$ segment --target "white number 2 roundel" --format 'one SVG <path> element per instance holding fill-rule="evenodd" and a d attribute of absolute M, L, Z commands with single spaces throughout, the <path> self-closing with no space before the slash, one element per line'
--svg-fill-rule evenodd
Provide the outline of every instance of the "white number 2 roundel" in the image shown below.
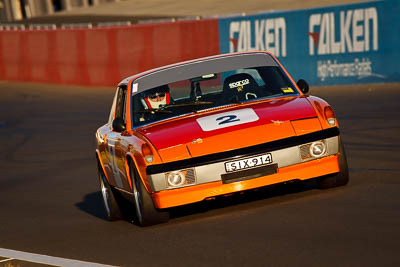
<path fill-rule="evenodd" d="M 253 109 L 249 108 L 245 108 L 247 109 L 243 109 L 226 112 L 213 115 L 204 117 L 197 119 L 198 124 L 199 124 L 203 131 L 210 131 L 241 124 L 257 121 L 259 118 Z"/>

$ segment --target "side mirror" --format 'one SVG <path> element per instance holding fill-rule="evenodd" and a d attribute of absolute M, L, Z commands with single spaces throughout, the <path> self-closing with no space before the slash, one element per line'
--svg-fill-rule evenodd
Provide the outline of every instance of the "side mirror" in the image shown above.
<path fill-rule="evenodd" d="M 118 117 L 114 119 L 112 125 L 113 130 L 117 132 L 122 132 L 126 130 L 125 122 L 124 121 L 121 117 Z"/>
<path fill-rule="evenodd" d="M 309 86 L 307 82 L 305 80 L 301 79 L 299 81 L 298 79 L 297 85 L 303 93 L 304 94 L 308 93 L 309 91 Z"/>

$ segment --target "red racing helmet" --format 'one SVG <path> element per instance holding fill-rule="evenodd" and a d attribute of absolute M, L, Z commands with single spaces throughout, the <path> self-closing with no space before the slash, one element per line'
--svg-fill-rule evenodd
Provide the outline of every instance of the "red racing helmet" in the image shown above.
<path fill-rule="evenodd" d="M 168 85 L 163 85 L 149 90 L 145 92 L 143 97 L 142 99 L 142 103 L 146 109 L 157 109 L 162 105 L 166 105 L 170 103 L 170 90 Z"/>

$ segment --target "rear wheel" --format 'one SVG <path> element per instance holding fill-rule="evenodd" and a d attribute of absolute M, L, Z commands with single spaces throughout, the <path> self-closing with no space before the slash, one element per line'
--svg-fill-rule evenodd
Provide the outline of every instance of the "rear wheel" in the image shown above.
<path fill-rule="evenodd" d="M 157 209 L 154 205 L 153 201 L 150 194 L 147 191 L 145 187 L 136 170 L 135 166 L 131 162 L 130 167 L 130 173 L 132 180 L 133 194 L 134 202 L 136 213 L 136 218 L 139 225 L 143 226 L 147 226 L 161 223 L 169 221 L 169 212 Z"/>
<path fill-rule="evenodd" d="M 342 142 L 340 140 L 339 147 L 339 156 L 338 161 L 340 170 L 339 173 L 334 174 L 325 176 L 320 180 L 319 181 L 318 187 L 321 189 L 326 189 L 339 186 L 343 186 L 347 184 L 349 180 L 349 174 L 346 155 L 345 152 Z"/>
<path fill-rule="evenodd" d="M 100 165 L 98 169 L 99 177 L 100 187 L 103 200 L 105 208 L 107 215 L 107 219 L 110 221 L 114 221 L 122 219 L 122 214 L 119 206 L 116 200 L 116 197 L 111 187 L 108 183 L 106 179 L 105 175 Z"/>

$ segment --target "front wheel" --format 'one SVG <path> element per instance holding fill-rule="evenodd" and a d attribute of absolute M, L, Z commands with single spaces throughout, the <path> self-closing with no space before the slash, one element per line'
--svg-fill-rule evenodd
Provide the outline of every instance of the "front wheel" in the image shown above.
<path fill-rule="evenodd" d="M 104 204 L 107 215 L 107 219 L 110 221 L 114 221 L 122 219 L 122 214 L 115 197 L 115 195 L 107 181 L 104 173 L 101 167 L 102 166 L 98 166 L 98 170 L 100 186 L 101 192 L 103 199 Z"/>
<path fill-rule="evenodd" d="M 349 181 L 349 174 L 346 155 L 345 152 L 342 142 L 340 140 L 339 147 L 339 156 L 338 160 L 339 166 L 340 171 L 338 173 L 330 175 L 325 176 L 319 180 L 318 187 L 321 189 L 326 189 L 334 187 L 342 186 L 346 185 Z"/>
<path fill-rule="evenodd" d="M 151 195 L 147 191 L 142 181 L 139 176 L 138 172 L 137 172 L 135 167 L 131 162 L 130 167 L 130 174 L 132 179 L 133 195 L 136 213 L 137 223 L 142 226 L 147 226 L 161 223 L 169 221 L 169 212 L 164 210 L 165 211 L 155 208 Z"/>

